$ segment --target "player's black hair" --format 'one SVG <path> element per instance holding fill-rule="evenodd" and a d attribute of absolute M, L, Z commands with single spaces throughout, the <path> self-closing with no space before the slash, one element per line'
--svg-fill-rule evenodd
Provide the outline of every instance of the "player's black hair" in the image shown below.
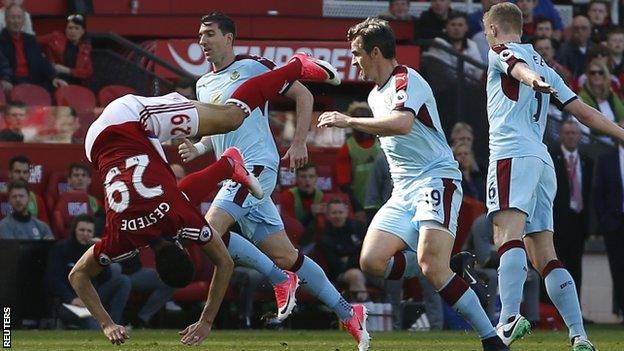
<path fill-rule="evenodd" d="M 77 162 L 73 162 L 69 167 L 69 172 L 68 177 L 69 175 L 70 177 L 74 170 L 83 170 L 87 173 L 90 178 L 91 176 L 91 169 L 86 165 L 82 163 Z"/>
<path fill-rule="evenodd" d="M 466 13 L 459 11 L 450 11 L 447 17 L 447 23 L 452 20 L 456 19 L 457 18 L 462 18 L 468 22 L 468 17 Z"/>
<path fill-rule="evenodd" d="M 234 21 L 228 16 L 221 12 L 217 11 L 214 11 L 206 15 L 202 16 L 201 21 L 202 24 L 206 25 L 210 23 L 216 23 L 219 29 L 224 34 L 231 33 L 235 39 L 236 35 L 236 29 Z"/>
<path fill-rule="evenodd" d="M 390 0 L 388 1 L 390 6 L 393 5 L 394 1 L 395 2 L 400 0 Z M 408 5 L 410 2 L 410 0 L 407 0 Z"/>
<path fill-rule="evenodd" d="M 351 42 L 360 37 L 362 38 L 362 46 L 365 52 L 370 55 L 370 54 L 375 47 L 378 47 L 385 59 L 392 59 L 396 57 L 396 40 L 392 29 L 387 21 L 376 17 L 370 17 L 363 21 L 353 26 L 348 30 L 347 39 Z"/>
<path fill-rule="evenodd" d="M 545 22 L 550 23 L 552 28 L 554 29 L 554 24 L 553 20 L 547 17 L 545 17 L 539 16 L 534 19 L 534 26 L 536 27 L 540 24 Z"/>
<path fill-rule="evenodd" d="M 188 285 L 192 281 L 194 274 L 194 266 L 187 252 L 181 247 L 176 244 L 166 241 L 162 241 L 155 249 L 156 269 L 162 281 L 167 285 L 173 288 L 182 288 Z"/>
<path fill-rule="evenodd" d="M 316 164 L 312 163 L 307 163 L 296 170 L 296 172 L 297 176 L 300 172 L 306 171 L 310 169 L 313 169 L 318 172 L 318 169 Z"/>
<path fill-rule="evenodd" d="M 8 184 L 7 189 L 7 193 L 11 192 L 14 189 L 25 189 L 27 193 L 28 191 L 29 193 L 29 188 L 28 183 L 22 180 L 17 180 L 9 183 Z"/>
<path fill-rule="evenodd" d="M 14 164 L 17 163 L 25 163 L 30 165 L 31 163 L 31 162 L 26 156 L 22 155 L 17 155 L 13 157 L 12 157 L 9 162 L 9 170 L 11 170 Z"/>

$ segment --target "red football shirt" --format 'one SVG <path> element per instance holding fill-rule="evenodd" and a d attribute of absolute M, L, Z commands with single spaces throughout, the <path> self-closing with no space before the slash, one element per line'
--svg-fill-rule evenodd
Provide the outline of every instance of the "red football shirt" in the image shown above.
<path fill-rule="evenodd" d="M 143 126 L 138 122 L 133 121 L 106 127 L 95 139 L 91 152 L 92 161 L 104 182 L 106 197 L 105 205 L 106 213 L 105 233 L 103 239 L 95 245 L 94 252 L 97 261 L 103 265 L 122 260 L 135 255 L 139 248 L 146 246 L 160 238 L 171 239 L 179 234 L 183 238 L 190 239 L 200 244 L 207 243 L 213 236 L 204 218 L 191 204 L 186 197 L 177 187 L 175 178 L 169 166 L 156 150 Z"/>

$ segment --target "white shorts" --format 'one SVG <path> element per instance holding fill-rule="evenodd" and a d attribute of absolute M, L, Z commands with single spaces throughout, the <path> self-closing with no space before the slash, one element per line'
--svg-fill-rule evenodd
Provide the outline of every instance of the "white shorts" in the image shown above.
<path fill-rule="evenodd" d="M 418 240 L 418 231 L 422 228 L 440 229 L 448 231 L 450 235 L 455 236 L 459 212 L 462 200 L 462 194 L 461 181 L 443 178 L 429 178 L 415 183 L 406 189 L 395 187 L 391 197 L 380 209 L 374 217 L 370 225 L 373 228 L 391 233 L 402 239 L 411 250 L 416 251 Z"/>
<path fill-rule="evenodd" d="M 488 168 L 487 185 L 487 198 L 488 217 L 498 211 L 512 208 L 524 212 L 527 216 L 524 235 L 544 231 L 553 231 L 553 203 L 557 188 L 556 176 L 554 168 L 539 158 L 528 156 L 498 160 L 490 163 Z"/>
<path fill-rule="evenodd" d="M 138 122 L 142 124 L 149 138 L 154 139 L 154 144 L 159 144 L 174 139 L 190 137 L 197 135 L 199 124 L 199 116 L 197 110 L 191 101 L 177 93 L 171 93 L 163 96 L 151 97 L 144 97 L 133 95 L 126 95 L 111 102 L 94 123 L 90 126 L 85 139 L 85 150 L 87 158 L 91 161 L 91 149 L 98 135 L 108 126 L 119 125 L 130 122 Z"/>
<path fill-rule="evenodd" d="M 266 195 L 263 199 L 258 199 L 249 194 L 248 190 L 237 183 L 227 180 L 217 194 L 211 206 L 215 206 L 225 211 L 232 216 L 235 221 L 239 223 L 243 235 L 256 244 L 260 243 L 270 235 L 278 232 L 284 229 L 283 221 L 280 216 L 279 211 L 269 195 L 273 192 L 277 181 L 277 172 L 273 169 L 262 166 L 249 166 L 247 169 L 257 177 Z"/>

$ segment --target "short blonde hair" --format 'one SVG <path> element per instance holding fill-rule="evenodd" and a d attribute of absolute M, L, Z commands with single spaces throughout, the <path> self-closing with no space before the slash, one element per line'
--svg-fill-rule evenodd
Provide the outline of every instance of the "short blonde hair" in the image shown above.
<path fill-rule="evenodd" d="M 484 22 L 488 24 L 496 24 L 500 30 L 506 34 L 522 34 L 523 19 L 521 10 L 515 4 L 507 2 L 502 2 L 491 7 L 484 15 Z"/>

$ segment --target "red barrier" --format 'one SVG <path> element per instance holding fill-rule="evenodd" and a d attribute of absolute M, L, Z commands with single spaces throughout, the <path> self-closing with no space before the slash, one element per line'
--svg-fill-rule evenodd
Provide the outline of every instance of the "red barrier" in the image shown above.
<path fill-rule="evenodd" d="M 270 11 L 275 11 L 280 15 L 318 16 L 322 16 L 322 0 L 291 1 L 275 0 L 254 0 L 251 7 L 247 1 L 230 1 L 204 0 L 200 1 L 194 0 L 137 0 L 137 14 L 192 14 L 196 15 L 206 13 L 214 9 L 230 14 L 249 15 L 265 15 Z M 67 11 L 67 0 L 48 0 L 40 1 L 32 0 L 26 2 L 25 6 L 29 12 L 35 15 L 65 15 Z M 131 0 L 93 0 L 95 14 L 131 14 Z"/>
<path fill-rule="evenodd" d="M 240 40 L 235 42 L 234 50 L 236 54 L 263 56 L 273 61 L 279 66 L 284 65 L 295 52 L 304 51 L 312 54 L 316 57 L 328 61 L 337 68 L 342 80 L 348 82 L 360 82 L 357 68 L 352 65 L 350 47 L 348 42 L 344 41 L 337 42 L 331 41 L 252 41 Z M 204 75 L 211 68 L 205 60 L 202 49 L 195 39 L 156 40 L 154 53 L 160 57 L 196 76 Z M 420 48 L 416 46 L 406 45 L 397 46 L 397 57 L 399 62 L 418 69 L 420 62 Z M 161 66 L 157 66 L 155 71 L 158 75 L 169 78 L 177 78 L 174 74 Z"/>

